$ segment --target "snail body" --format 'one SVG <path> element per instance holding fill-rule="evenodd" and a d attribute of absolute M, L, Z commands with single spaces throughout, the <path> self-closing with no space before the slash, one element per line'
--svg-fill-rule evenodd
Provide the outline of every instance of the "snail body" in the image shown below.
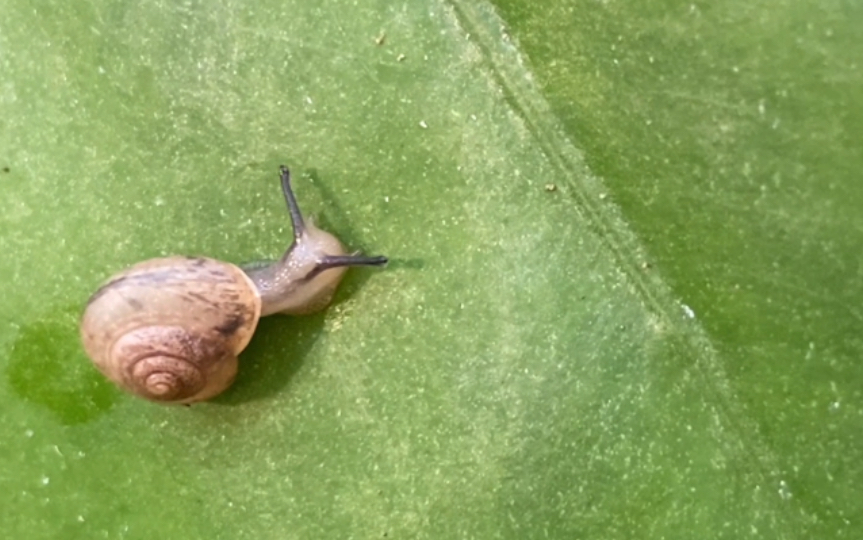
<path fill-rule="evenodd" d="M 90 297 L 81 320 L 81 333 L 84 349 L 98 369 L 121 388 L 146 399 L 164 403 L 191 403 L 210 399 L 231 386 L 237 371 L 239 354 L 249 343 L 261 316 L 278 313 L 297 315 L 321 310 L 328 305 L 348 266 L 380 266 L 386 264 L 387 258 L 349 254 L 334 236 L 305 222 L 292 192 L 288 168 L 281 167 L 281 182 L 294 230 L 293 242 L 279 261 L 245 267 L 205 257 L 169 257 L 152 259 L 136 264 L 112 277 Z"/>

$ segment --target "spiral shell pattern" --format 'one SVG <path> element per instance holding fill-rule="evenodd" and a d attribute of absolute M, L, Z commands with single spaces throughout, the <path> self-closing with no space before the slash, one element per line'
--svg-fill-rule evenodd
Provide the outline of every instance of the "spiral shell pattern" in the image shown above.
<path fill-rule="evenodd" d="M 247 345 L 257 325 L 261 310 L 261 301 L 254 285 L 242 270 L 231 264 L 207 258 L 170 257 L 145 261 L 113 277 L 92 296 L 82 318 L 81 331 L 84 348 L 99 370 L 123 389 L 149 400 L 168 403 L 190 403 L 208 399 L 220 393 L 233 382 L 237 369 L 237 356 Z"/>

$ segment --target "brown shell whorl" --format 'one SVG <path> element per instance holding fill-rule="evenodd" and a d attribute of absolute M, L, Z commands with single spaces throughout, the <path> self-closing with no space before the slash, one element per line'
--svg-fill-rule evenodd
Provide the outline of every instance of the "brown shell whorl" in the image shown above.
<path fill-rule="evenodd" d="M 194 334 L 181 327 L 150 326 L 136 329 L 121 336 L 112 348 L 109 361 L 115 372 L 107 375 L 128 390 L 144 398 L 156 401 L 179 403 L 204 400 L 219 393 L 232 383 L 237 371 L 237 358 L 218 335 Z"/>
<path fill-rule="evenodd" d="M 237 357 L 251 339 L 261 314 L 261 301 L 254 285 L 242 270 L 231 264 L 207 258 L 169 257 L 144 261 L 111 278 L 91 298 L 82 318 L 81 333 L 84 349 L 100 371 L 122 388 L 144 398 L 165 403 L 189 403 L 206 400 L 220 393 L 231 385 L 237 370 Z"/>

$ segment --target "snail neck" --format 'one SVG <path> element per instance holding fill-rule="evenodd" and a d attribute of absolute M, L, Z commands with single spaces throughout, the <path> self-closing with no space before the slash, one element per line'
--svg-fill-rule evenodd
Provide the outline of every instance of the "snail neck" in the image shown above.
<path fill-rule="evenodd" d="M 262 316 L 278 313 L 294 315 L 319 311 L 329 304 L 338 285 L 348 266 L 378 266 L 386 264 L 386 257 L 369 257 L 358 255 L 347 255 L 344 248 L 335 236 L 317 228 L 310 220 L 306 221 L 303 217 L 291 187 L 291 175 L 287 167 L 281 165 L 280 174 L 282 187 L 294 234 L 294 241 L 280 260 L 265 265 L 257 264 L 247 266 L 243 269 L 255 286 L 262 300 Z"/>
<path fill-rule="evenodd" d="M 386 257 L 370 257 L 346 254 L 343 246 L 334 236 L 307 223 L 304 229 L 280 260 L 265 264 L 255 263 L 242 268 L 253 282 L 262 300 L 262 316 L 278 313 L 293 315 L 307 314 L 321 310 L 329 304 L 338 285 L 349 266 L 379 266 L 387 263 Z"/>

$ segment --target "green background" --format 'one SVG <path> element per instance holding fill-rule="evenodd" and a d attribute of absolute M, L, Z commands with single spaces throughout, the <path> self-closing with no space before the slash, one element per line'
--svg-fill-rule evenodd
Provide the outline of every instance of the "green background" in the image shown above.
<path fill-rule="evenodd" d="M 863 514 L 863 395 L 863 182 L 863 6 L 849 1 L 711 2 L 413 2 L 77 2 L 0 0 L 0 473 L 0 527 L 9 538 L 854 538 Z M 293 167 L 300 205 L 352 248 L 391 256 L 387 270 L 352 270 L 332 307 L 318 316 L 263 319 L 233 388 L 210 404 L 176 408 L 154 405 L 123 395 L 94 371 L 79 348 L 76 325 L 83 302 L 106 276 L 137 260 L 171 253 L 204 254 L 236 262 L 278 256 L 291 237 L 276 174 L 280 162 Z"/>

